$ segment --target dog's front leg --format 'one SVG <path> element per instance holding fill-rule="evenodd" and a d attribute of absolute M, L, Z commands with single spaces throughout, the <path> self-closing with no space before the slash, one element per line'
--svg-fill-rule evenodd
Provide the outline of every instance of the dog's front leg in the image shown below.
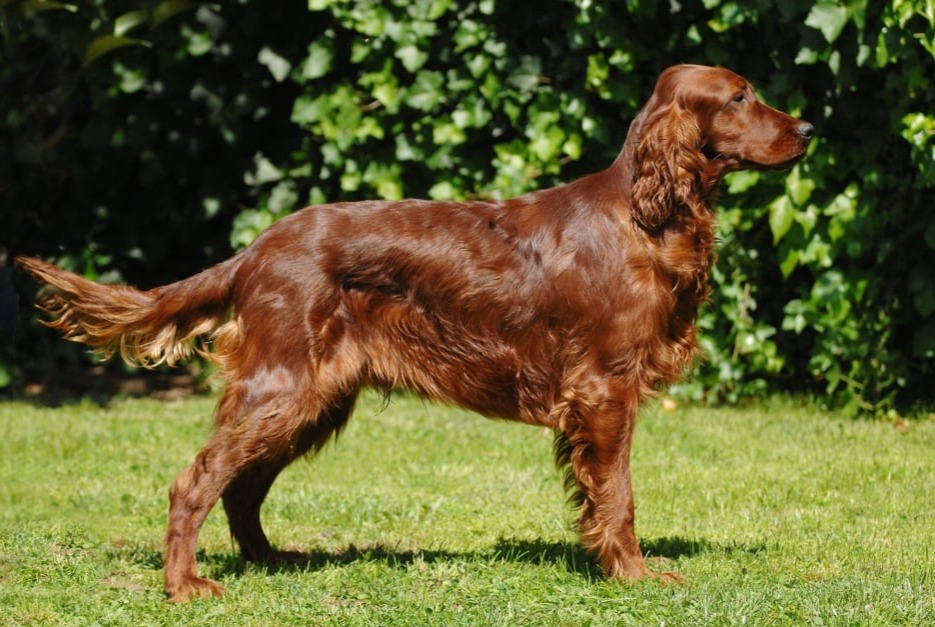
<path fill-rule="evenodd" d="M 630 453 L 638 401 L 636 393 L 630 395 L 625 392 L 602 398 L 571 398 L 560 412 L 558 454 L 560 463 L 568 463 L 570 488 L 577 490 L 577 499 L 581 504 L 579 527 L 583 544 L 594 553 L 601 567 L 609 578 L 630 581 L 656 575 L 666 581 L 679 578 L 675 573 L 654 574 L 646 567 L 635 532 L 634 501 L 630 468 Z"/>

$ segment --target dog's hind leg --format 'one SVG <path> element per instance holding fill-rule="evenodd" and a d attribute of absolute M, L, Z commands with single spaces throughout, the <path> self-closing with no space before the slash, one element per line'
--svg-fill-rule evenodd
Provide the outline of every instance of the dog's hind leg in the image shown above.
<path fill-rule="evenodd" d="M 170 503 L 164 562 L 164 578 L 165 590 L 170 601 L 178 602 L 201 596 L 220 596 L 224 594 L 224 589 L 219 583 L 198 577 L 195 553 L 198 535 L 206 517 L 224 490 L 237 475 L 256 461 L 260 456 L 251 456 L 244 450 L 243 441 L 236 437 L 231 427 L 222 425 L 199 453 L 191 466 L 176 478 L 170 490 Z"/>
<path fill-rule="evenodd" d="M 224 588 L 216 582 L 198 577 L 195 556 L 198 533 L 208 513 L 222 495 L 229 494 L 227 502 L 233 504 L 243 495 L 244 504 L 233 506 L 233 534 L 251 556 L 266 557 L 272 552 L 258 523 L 259 507 L 277 473 L 301 452 L 322 443 L 347 419 L 354 398 L 348 396 L 343 406 L 333 407 L 335 401 L 309 392 L 315 388 L 307 379 L 307 369 L 298 368 L 299 361 L 284 347 L 268 353 L 277 357 L 276 365 L 264 365 L 248 373 L 240 372 L 238 378 L 228 386 L 220 403 L 216 420 L 216 431 L 190 467 L 179 475 L 171 488 L 164 570 L 166 591 L 171 601 L 182 601 L 199 596 L 221 596 Z M 286 364 L 296 364 L 295 368 L 287 369 Z"/>
<path fill-rule="evenodd" d="M 298 433 L 291 445 L 279 456 L 260 460 L 245 469 L 230 484 L 221 496 L 232 535 L 240 547 L 243 556 L 247 561 L 268 562 L 279 560 L 302 559 L 303 555 L 277 551 L 273 549 L 262 528 L 260 517 L 260 509 L 268 492 L 279 473 L 292 461 L 310 451 L 317 453 L 332 436 L 336 436 L 347 422 L 355 404 L 356 393 L 349 393 L 338 398 L 314 420 L 308 422 Z"/>

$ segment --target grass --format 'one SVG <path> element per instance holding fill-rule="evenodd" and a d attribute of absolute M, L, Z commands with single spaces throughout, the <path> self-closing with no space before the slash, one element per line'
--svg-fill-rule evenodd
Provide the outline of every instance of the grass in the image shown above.
<path fill-rule="evenodd" d="M 786 401 L 741 409 L 684 408 L 668 412 L 651 405 L 639 422 L 633 460 L 637 506 L 637 532 L 654 569 L 680 569 L 688 585 L 662 588 L 651 581 L 630 586 L 606 582 L 576 541 L 559 474 L 552 465 L 551 434 L 534 427 L 488 421 L 460 411 L 398 396 L 381 412 L 381 398 L 368 394 L 341 440 L 312 462 L 298 461 L 278 481 L 264 510 L 266 527 L 276 545 L 313 552 L 308 568 L 268 570 L 239 562 L 220 507 L 210 515 L 199 541 L 200 572 L 224 582 L 229 596 L 172 607 L 161 593 L 161 551 L 168 487 L 207 438 L 214 398 L 175 401 L 119 400 L 106 407 L 82 403 L 52 409 L 19 402 L 0 404 L 0 625 L 38 624 L 385 625 L 652 625 L 858 625 L 935 624 L 935 421 L 926 418 L 895 429 L 893 423 L 847 420 Z"/>

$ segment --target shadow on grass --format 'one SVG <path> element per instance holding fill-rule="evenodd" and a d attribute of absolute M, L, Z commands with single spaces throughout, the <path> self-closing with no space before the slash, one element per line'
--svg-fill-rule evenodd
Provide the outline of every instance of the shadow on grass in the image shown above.
<path fill-rule="evenodd" d="M 404 570 L 415 564 L 442 564 L 452 562 L 483 563 L 489 564 L 502 563 L 552 565 L 589 579 L 599 579 L 602 575 L 600 569 L 589 554 L 581 546 L 568 542 L 548 542 L 540 540 L 499 539 L 491 548 L 468 551 L 454 551 L 442 549 L 421 549 L 407 550 L 383 545 L 361 546 L 351 545 L 335 551 L 312 550 L 285 561 L 275 561 L 257 566 L 248 564 L 237 553 L 198 554 L 198 562 L 217 577 L 228 575 L 240 576 L 252 568 L 261 568 L 270 573 L 316 571 L 329 567 L 359 564 L 382 564 L 389 568 Z M 162 561 L 157 558 L 160 568 Z"/>
<path fill-rule="evenodd" d="M 84 369 L 71 368 L 27 375 L 27 379 L 20 394 L 13 394 L 14 398 L 28 402 L 38 407 L 55 408 L 89 401 L 101 407 L 110 406 L 115 399 L 130 398 L 152 398 L 162 400 L 174 400 L 207 393 L 204 387 L 190 374 L 183 370 L 166 368 L 156 371 L 137 369 L 122 369 L 121 365 L 106 364 Z"/>
<path fill-rule="evenodd" d="M 405 569 L 417 563 L 467 562 L 528 564 L 556 567 L 590 580 L 603 579 L 602 571 L 593 558 L 581 545 L 571 542 L 556 542 L 501 537 L 491 548 L 463 552 L 444 550 L 405 550 L 385 545 L 359 546 L 351 545 L 336 551 L 315 550 L 299 554 L 286 561 L 279 561 L 259 566 L 270 573 L 316 571 L 332 566 L 346 566 L 362 563 L 379 563 L 391 568 Z M 712 552 L 742 552 L 756 554 L 766 549 L 762 546 L 728 546 L 712 545 L 709 541 L 679 537 L 666 537 L 641 541 L 641 546 L 652 570 L 659 570 L 651 564 Z M 199 550 L 196 560 L 210 576 L 242 575 L 251 567 L 236 552 L 208 553 Z M 162 555 L 155 553 L 137 556 L 137 561 L 155 569 L 162 569 Z"/>

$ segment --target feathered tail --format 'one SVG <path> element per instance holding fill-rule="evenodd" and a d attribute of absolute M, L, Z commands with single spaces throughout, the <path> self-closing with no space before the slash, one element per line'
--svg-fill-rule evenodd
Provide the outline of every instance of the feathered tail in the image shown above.
<path fill-rule="evenodd" d="M 197 337 L 211 332 L 224 323 L 229 313 L 234 277 L 243 259 L 239 255 L 191 277 L 175 283 L 145 291 L 125 286 L 100 284 L 35 258 L 18 257 L 16 263 L 37 280 L 53 286 L 56 290 L 40 298 L 39 307 L 53 318 L 43 323 L 61 332 L 67 340 L 84 343 L 107 359 L 117 353 L 128 363 L 152 368 L 163 363 L 171 365 L 192 354 Z"/>

